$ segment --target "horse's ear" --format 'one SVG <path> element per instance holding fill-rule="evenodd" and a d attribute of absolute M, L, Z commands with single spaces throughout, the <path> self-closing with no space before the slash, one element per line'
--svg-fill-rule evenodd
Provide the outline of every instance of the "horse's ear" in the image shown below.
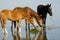
<path fill-rule="evenodd" d="M 52 6 L 50 5 L 52 4 L 47 4 L 48 7 Z"/>
<path fill-rule="evenodd" d="M 50 5 L 51 7 L 51 4 Z"/>
<path fill-rule="evenodd" d="M 47 4 L 47 7 L 50 7 L 51 5 L 52 4 Z"/>

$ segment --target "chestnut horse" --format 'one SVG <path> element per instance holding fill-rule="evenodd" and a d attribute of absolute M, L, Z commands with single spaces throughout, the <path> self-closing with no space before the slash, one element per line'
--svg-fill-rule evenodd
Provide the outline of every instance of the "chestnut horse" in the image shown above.
<path fill-rule="evenodd" d="M 36 12 L 31 9 L 32 8 L 26 7 L 24 8 L 18 8 L 13 10 L 9 10 L 5 9 L 7 10 L 2 10 L 0 16 L 1 14 L 1 21 L 3 32 L 3 33 L 7 33 L 6 26 L 6 24 L 7 20 L 16 21 L 18 23 L 14 26 L 16 26 L 15 30 L 20 26 L 21 26 L 21 22 L 23 18 L 24 19 L 27 20 L 27 24 L 29 22 L 34 26 L 35 26 L 33 18 L 37 18 L 36 19 L 40 26 L 41 24 L 42 26 L 42 21 L 39 16 L 40 15 L 36 14 Z M 21 28 L 20 29 L 19 33 L 21 33 Z"/>
<path fill-rule="evenodd" d="M 15 13 L 21 13 L 22 12 L 22 9 L 25 13 L 23 14 L 28 17 L 27 15 L 29 15 L 30 18 L 29 20 L 25 20 L 26 23 L 26 32 L 29 31 L 29 27 L 28 26 L 30 26 L 28 24 L 30 24 L 30 22 L 28 21 L 30 20 L 33 21 L 31 22 L 33 24 L 33 26 L 37 26 L 34 24 L 34 18 L 36 18 L 36 20 L 40 27 L 42 27 L 42 20 L 39 15 L 33 10 L 31 8 L 27 7 L 22 8 L 22 7 L 17 7 L 12 10 L 15 11 Z M 12 26 L 13 26 L 13 22 L 16 25 L 16 21 L 14 21 L 14 22 L 12 21 L 11 30 L 14 28 Z M 33 22 L 33 23 L 32 22 Z"/>
<path fill-rule="evenodd" d="M 16 12 L 18 10 L 17 14 L 18 12 L 21 13 L 21 10 L 25 11 L 25 13 L 26 17 L 28 15 L 30 16 L 30 19 L 33 23 L 34 25 L 34 20 L 32 19 L 36 18 L 36 20 L 41 28 L 42 24 L 42 19 L 38 18 L 40 17 L 35 11 L 28 7 L 20 8 L 22 7 L 17 7 L 12 10 Z M 27 19 L 26 22 L 27 24 Z M 11 23 L 13 24 L 13 22 Z M 14 25 L 12 25 L 12 26 L 13 26 Z M 27 15 L 26 15 L 26 14 L 27 14 Z"/>

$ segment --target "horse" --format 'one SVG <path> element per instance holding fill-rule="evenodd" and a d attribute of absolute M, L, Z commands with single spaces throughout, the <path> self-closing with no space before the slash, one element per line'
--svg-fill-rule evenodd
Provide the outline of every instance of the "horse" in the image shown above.
<path fill-rule="evenodd" d="M 39 15 L 33 10 L 31 8 L 27 7 L 21 8 L 22 7 L 17 7 L 12 10 L 14 11 L 18 10 L 20 14 L 22 9 L 23 10 L 24 8 L 25 13 L 26 11 L 25 16 L 27 13 L 30 17 L 30 19 L 34 24 L 34 19 L 36 16 L 36 20 L 41 27 L 42 25 L 42 19 L 40 19 Z M 30 24 L 28 20 L 25 20 L 26 24 L 26 32 L 29 31 L 30 28 L 28 27 L 29 25 L 27 24 Z M 11 29 L 12 29 L 13 23 L 12 21 Z M 15 23 L 16 23 L 16 22 L 15 21 Z"/>
<path fill-rule="evenodd" d="M 52 15 L 52 11 L 51 4 L 46 4 L 48 5 L 38 5 L 37 8 L 37 14 L 40 15 L 43 21 L 43 26 L 45 27 L 46 26 L 46 22 L 47 14 L 48 12 L 51 17 Z"/>
<path fill-rule="evenodd" d="M 4 34 L 6 32 L 7 34 L 6 24 L 7 20 L 16 21 L 17 21 L 17 25 L 14 26 L 16 26 L 15 31 L 17 27 L 18 29 L 18 26 L 21 26 L 21 23 L 22 19 L 26 19 L 27 20 L 34 26 L 35 26 L 34 21 L 32 18 L 35 17 L 39 23 L 41 25 L 42 25 L 42 21 L 38 15 L 38 13 L 37 15 L 35 14 L 35 16 L 31 17 L 32 15 L 31 16 L 27 14 L 29 13 L 37 13 L 33 11 L 31 10 L 33 9 L 27 10 L 25 9 L 27 8 L 21 8 L 18 10 L 8 10 L 6 9 L 1 11 L 1 15 L 0 13 L 1 17 L 2 21 L 1 21 L 3 32 Z M 20 32 L 19 32 L 21 36 L 21 27 L 20 29 Z"/>
<path fill-rule="evenodd" d="M 7 34 L 8 33 L 6 28 L 6 24 L 7 20 L 16 21 L 18 22 L 18 27 L 20 22 L 21 22 L 22 18 L 23 15 L 18 13 L 13 12 L 15 11 L 8 10 L 4 9 L 6 10 L 2 10 L 0 16 L 1 14 L 0 19 L 1 17 L 1 22 L 3 34 Z M 29 16 L 24 19 L 28 19 L 29 21 L 28 17 L 29 19 Z M 26 13 L 26 15 L 27 15 L 27 14 Z M 20 15 L 21 15 L 21 16 L 20 17 Z M 16 31 L 16 28 L 15 29 Z"/>
<path fill-rule="evenodd" d="M 37 6 L 37 10 L 38 16 L 39 14 L 43 22 L 43 29 L 42 27 L 43 31 L 42 32 L 43 36 L 43 38 L 42 36 L 43 40 L 47 40 L 48 39 L 44 37 L 46 37 L 46 24 L 47 12 L 51 17 L 52 15 L 52 11 L 51 4 L 46 4 L 48 5 L 39 5 Z"/>

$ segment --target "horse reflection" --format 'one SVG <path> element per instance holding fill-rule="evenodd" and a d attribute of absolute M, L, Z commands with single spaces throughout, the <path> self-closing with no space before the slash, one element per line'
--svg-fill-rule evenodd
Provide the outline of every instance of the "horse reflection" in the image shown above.
<path fill-rule="evenodd" d="M 11 36 L 13 36 L 13 40 L 21 40 L 18 34 L 16 32 Z"/>
<path fill-rule="evenodd" d="M 38 36 L 37 40 L 47 40 L 46 30 L 45 32 L 45 30 L 41 31 L 43 30 L 41 29 Z"/>
<path fill-rule="evenodd" d="M 18 37 L 16 33 L 15 35 L 11 35 L 13 36 L 13 40 L 18 40 Z"/>
<path fill-rule="evenodd" d="M 7 40 L 8 38 L 8 34 L 2 34 L 2 40 Z"/>

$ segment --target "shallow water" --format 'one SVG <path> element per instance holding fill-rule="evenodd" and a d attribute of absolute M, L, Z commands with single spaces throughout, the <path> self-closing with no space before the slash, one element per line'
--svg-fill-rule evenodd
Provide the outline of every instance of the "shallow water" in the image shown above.
<path fill-rule="evenodd" d="M 47 26 L 46 35 L 48 40 L 60 40 L 60 27 L 53 27 L 48 29 L 48 28 Z M 7 23 L 8 36 L 8 40 L 13 40 L 13 36 L 12 36 L 10 24 L 11 24 L 10 21 L 8 25 Z M 26 34 L 25 27 L 22 27 L 22 39 L 25 40 L 26 40 Z M 0 25 L 0 40 L 2 40 L 2 29 Z M 32 40 L 33 40 L 33 39 L 35 35 L 34 34 L 31 34 L 30 36 Z M 40 35 L 36 35 L 38 37 Z"/>
<path fill-rule="evenodd" d="M 47 30 L 47 36 L 48 40 L 60 40 L 60 27 L 55 27 L 50 30 Z"/>

